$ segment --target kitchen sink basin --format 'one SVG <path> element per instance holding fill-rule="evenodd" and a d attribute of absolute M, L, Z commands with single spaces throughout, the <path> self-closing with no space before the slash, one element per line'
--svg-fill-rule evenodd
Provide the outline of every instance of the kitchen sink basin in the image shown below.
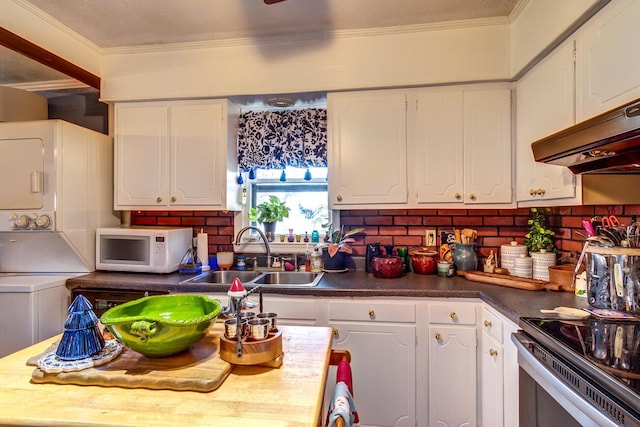
<path fill-rule="evenodd" d="M 200 283 L 223 284 L 231 284 L 236 276 L 245 286 L 249 286 L 258 284 L 266 286 L 308 287 L 314 287 L 318 284 L 324 274 L 323 272 L 318 273 L 301 271 L 302 272 L 290 271 L 285 272 L 277 271 L 248 271 L 226 270 L 224 271 L 212 271 L 206 272 L 186 280 L 180 283 Z"/>
<path fill-rule="evenodd" d="M 253 283 L 268 286 L 286 286 L 309 287 L 313 287 L 317 285 L 321 279 L 324 273 L 302 272 L 295 272 L 292 271 L 288 272 L 269 272 L 265 273 L 254 280 Z"/>
<path fill-rule="evenodd" d="M 227 284 L 231 284 L 236 277 L 239 278 L 242 283 L 247 283 L 262 275 L 262 273 L 258 271 L 249 271 L 227 270 L 222 270 L 218 271 L 208 271 L 185 281 L 182 283 L 208 283 Z"/>

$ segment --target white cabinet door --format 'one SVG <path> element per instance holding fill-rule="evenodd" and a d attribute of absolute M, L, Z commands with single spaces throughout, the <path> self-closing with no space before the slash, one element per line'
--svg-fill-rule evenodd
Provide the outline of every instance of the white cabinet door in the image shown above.
<path fill-rule="evenodd" d="M 146 102 L 115 104 L 116 147 L 115 156 L 116 179 L 115 192 L 115 208 L 124 210 L 139 209 L 223 209 L 238 210 L 237 184 L 235 178 L 237 163 L 234 140 L 229 137 L 236 134 L 233 124 L 237 115 L 237 108 L 225 100 Z"/>
<path fill-rule="evenodd" d="M 511 146 L 511 91 L 507 89 L 481 89 L 479 90 L 465 90 L 463 96 L 463 128 L 464 150 L 464 191 L 463 198 L 466 203 L 474 204 L 495 203 L 511 203 L 512 199 Z"/>
<path fill-rule="evenodd" d="M 479 86 L 467 88 L 459 86 L 448 88 L 420 89 L 409 95 L 411 110 L 409 117 L 409 161 L 411 189 L 415 194 L 417 204 L 427 203 L 438 204 L 507 204 L 512 202 L 511 115 L 511 92 L 509 88 L 501 87 L 484 88 Z"/>
<path fill-rule="evenodd" d="M 476 326 L 429 325 L 429 426 L 476 426 L 476 420 Z"/>
<path fill-rule="evenodd" d="M 416 333 L 415 324 L 387 324 L 368 322 L 344 322 L 332 321 L 330 325 L 337 332 L 332 346 L 337 349 L 346 349 L 351 353 L 355 403 L 360 417 L 360 425 L 375 426 L 415 427 L 416 423 L 415 393 Z M 335 382 L 335 370 L 331 369 L 328 380 L 328 390 L 332 389 Z"/>
<path fill-rule="evenodd" d="M 502 344 L 497 341 L 487 333 L 483 331 L 481 339 L 481 354 L 480 361 L 482 373 L 481 394 L 481 426 L 501 427 L 504 426 L 504 400 L 503 377 L 503 349 Z"/>
<path fill-rule="evenodd" d="M 574 199 L 576 195 L 576 179 L 569 169 L 565 167 L 535 162 L 531 148 L 532 142 L 561 130 L 574 124 L 575 109 L 574 40 L 569 40 L 551 53 L 517 83 L 516 95 L 517 103 L 517 146 L 516 150 L 517 202 L 559 199 Z"/>
<path fill-rule="evenodd" d="M 331 208 L 339 209 L 351 206 L 401 204 L 407 204 L 406 141 L 406 97 L 404 92 L 388 90 L 350 93 L 333 93 L 328 95 L 328 149 L 330 169 L 329 184 L 329 200 Z"/>
<path fill-rule="evenodd" d="M 484 304 L 482 309 L 481 330 L 480 365 L 481 371 L 480 375 L 481 381 L 480 410 L 482 426 L 503 427 L 517 426 L 519 422 L 519 369 L 517 359 L 517 350 L 511 339 L 512 333 L 518 330 L 517 325 L 493 309 Z"/>
<path fill-rule="evenodd" d="M 577 54 L 576 58 L 577 84 L 577 123 L 603 112 L 640 98 L 640 43 L 638 43 L 637 28 L 640 21 L 640 2 L 633 0 L 617 0 L 610 3 L 600 12 L 584 25 L 577 34 Z"/>
<path fill-rule="evenodd" d="M 148 103 L 137 103 L 133 104 L 117 104 L 115 110 L 115 208 L 130 209 L 136 206 L 165 206 L 167 202 L 168 187 L 169 155 L 168 126 L 169 109 L 167 105 Z"/>
<path fill-rule="evenodd" d="M 203 103 L 195 104 L 176 105 L 171 107 L 170 144 L 171 148 L 170 187 L 170 204 L 178 206 L 203 205 L 218 206 L 222 204 L 222 197 L 225 189 L 218 168 L 226 161 L 224 157 L 226 140 L 224 133 L 224 109 L 222 104 Z"/>
<path fill-rule="evenodd" d="M 409 161 L 412 185 L 411 190 L 415 189 L 418 203 L 462 203 L 464 167 L 463 162 L 462 106 L 463 100 L 463 95 L 460 89 L 434 89 L 415 92 L 415 100 L 410 98 L 410 128 Z"/>

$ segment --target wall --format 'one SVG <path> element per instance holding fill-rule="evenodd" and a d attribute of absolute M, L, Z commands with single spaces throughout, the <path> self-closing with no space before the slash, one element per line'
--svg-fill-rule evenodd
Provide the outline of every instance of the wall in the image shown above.
<path fill-rule="evenodd" d="M 514 239 L 521 243 L 528 230 L 527 222 L 530 217 L 529 208 L 518 209 L 483 209 L 473 210 L 461 209 L 363 210 L 341 211 L 341 221 L 347 227 L 366 227 L 364 239 L 360 238 L 354 246 L 354 254 L 364 256 L 366 243 L 392 244 L 396 246 L 420 246 L 424 244 L 424 234 L 426 229 L 434 229 L 438 231 L 467 228 L 477 229 L 479 235 L 477 250 L 480 257 L 488 256 L 491 250 L 498 254 L 500 246 Z M 640 205 L 618 205 L 616 206 L 588 206 L 554 207 L 548 217 L 549 227 L 556 232 L 557 244 L 560 254 L 563 258 L 574 257 L 582 251 L 583 239 L 575 232 L 583 232 L 581 220 L 615 213 L 623 224 L 630 225 L 633 216 L 640 215 Z M 162 212 L 150 211 L 148 212 L 132 212 L 131 223 L 135 225 L 154 225 L 189 226 L 195 229 L 203 228 L 209 235 L 209 253 L 215 253 L 221 250 L 232 250 L 232 241 L 234 237 L 233 213 L 212 211 L 204 212 Z"/>
<path fill-rule="evenodd" d="M 227 42 L 214 42 L 152 49 L 108 50 L 103 58 L 101 99 L 109 102 L 169 98 L 214 97 L 377 88 L 473 81 L 510 79 L 509 24 L 504 20 L 481 21 L 466 22 L 444 28 L 437 25 L 384 32 L 334 32 L 315 40 L 296 39 L 261 41 L 240 39 Z"/>

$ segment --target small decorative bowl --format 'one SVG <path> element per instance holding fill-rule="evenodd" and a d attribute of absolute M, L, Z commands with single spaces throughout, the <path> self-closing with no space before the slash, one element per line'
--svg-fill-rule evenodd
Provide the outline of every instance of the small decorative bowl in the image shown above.
<path fill-rule="evenodd" d="M 371 262 L 371 269 L 374 276 L 380 278 L 394 278 L 401 277 L 404 272 L 404 266 L 403 259 L 398 256 L 374 256 Z"/>
<path fill-rule="evenodd" d="M 149 357 L 165 357 L 181 352 L 204 337 L 222 310 L 221 303 L 204 295 L 188 294 L 177 294 L 175 295 L 161 295 L 145 297 L 113 307 L 103 314 L 100 320 L 109 329 L 116 339 L 131 349 Z"/>
<path fill-rule="evenodd" d="M 437 270 L 438 254 L 434 251 L 420 250 L 416 250 L 411 253 L 412 267 L 414 272 L 418 274 L 423 274 L 427 275 L 431 274 L 435 274 Z"/>

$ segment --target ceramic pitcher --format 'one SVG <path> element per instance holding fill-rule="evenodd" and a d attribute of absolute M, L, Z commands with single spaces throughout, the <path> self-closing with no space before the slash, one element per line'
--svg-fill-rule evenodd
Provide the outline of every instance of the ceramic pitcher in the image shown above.
<path fill-rule="evenodd" d="M 456 243 L 453 246 L 453 250 L 452 255 L 456 269 L 462 271 L 471 271 L 476 270 L 478 259 L 474 249 L 475 244 L 466 244 Z"/>

